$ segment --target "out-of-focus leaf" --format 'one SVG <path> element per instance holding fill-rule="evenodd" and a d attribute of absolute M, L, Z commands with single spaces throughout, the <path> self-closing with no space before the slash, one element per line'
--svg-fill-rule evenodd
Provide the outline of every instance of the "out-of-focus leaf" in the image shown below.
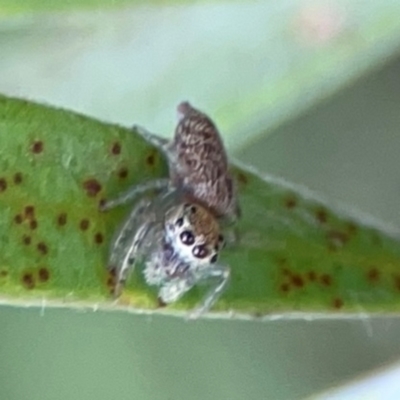
<path fill-rule="evenodd" d="M 383 63 L 398 53 L 400 40 L 400 2 L 396 0 L 368 1 L 340 0 L 328 2 L 288 0 L 255 2 L 242 1 L 224 2 L 212 0 L 208 2 L 162 3 L 152 6 L 131 2 L 133 6 L 92 12 L 50 13 L 4 18 L 0 21 L 0 92 L 44 101 L 112 122 L 128 124 L 132 118 L 152 131 L 167 135 L 172 129 L 171 107 L 184 99 L 191 101 L 201 109 L 211 110 L 226 138 L 226 144 L 233 152 L 257 141 L 259 137 L 271 133 L 276 126 L 294 117 Z M 19 4 L 30 4 L 21 0 Z"/>
<path fill-rule="evenodd" d="M 166 168 L 159 154 L 139 137 L 123 128 L 106 124 L 69 112 L 0 96 L 0 303 L 25 306 L 45 303 L 49 305 L 166 312 L 176 309 L 186 310 L 192 308 L 205 288 L 195 288 L 178 303 L 165 309 L 157 309 L 156 291 L 146 286 L 138 268 L 117 305 L 110 297 L 110 278 L 106 272 L 108 243 L 118 225 L 130 209 L 125 206 L 107 213 L 99 213 L 98 206 L 102 199 L 113 197 L 132 184 L 166 174 Z M 251 316 L 272 315 L 289 315 L 298 310 L 307 314 L 318 312 L 328 315 L 339 312 L 391 312 L 400 310 L 400 245 L 390 235 L 345 216 L 293 187 L 270 179 L 263 179 L 241 168 L 235 168 L 244 216 L 238 226 L 240 245 L 225 251 L 224 260 L 231 266 L 233 275 L 231 285 L 216 306 L 216 311 L 233 311 L 238 314 Z"/>

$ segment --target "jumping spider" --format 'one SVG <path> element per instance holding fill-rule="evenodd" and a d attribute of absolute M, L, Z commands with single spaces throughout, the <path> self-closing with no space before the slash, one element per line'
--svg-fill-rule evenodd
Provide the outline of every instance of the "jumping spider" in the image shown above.
<path fill-rule="evenodd" d="M 115 296 L 119 296 L 126 280 L 137 262 L 144 261 L 144 276 L 147 284 L 160 287 L 159 300 L 162 305 L 175 302 L 196 284 L 205 281 L 213 281 L 211 288 L 199 308 L 191 315 L 195 317 L 210 309 L 228 284 L 230 273 L 230 268 L 217 263 L 219 253 L 225 243 L 221 231 L 221 223 L 236 220 L 240 213 L 233 180 L 228 167 L 226 152 L 216 127 L 206 115 L 196 110 L 185 102 L 178 105 L 179 120 L 176 130 L 174 140 L 170 142 L 139 128 L 139 131 L 144 138 L 162 151 L 169 164 L 169 179 L 158 179 L 137 185 L 118 198 L 107 202 L 102 206 L 104 210 L 129 202 L 147 191 L 157 189 L 159 193 L 154 199 L 144 198 L 138 202 L 112 242 L 109 267 L 115 274 Z"/>

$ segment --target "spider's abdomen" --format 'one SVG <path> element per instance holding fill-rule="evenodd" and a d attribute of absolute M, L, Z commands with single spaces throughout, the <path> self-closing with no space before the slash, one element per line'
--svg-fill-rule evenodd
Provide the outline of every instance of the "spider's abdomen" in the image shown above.
<path fill-rule="evenodd" d="M 173 144 L 173 150 L 175 154 L 175 160 L 174 165 L 170 165 L 172 179 L 176 185 L 182 185 L 189 194 L 209 208 L 218 216 L 222 216 L 235 213 L 236 207 L 236 196 L 233 179 L 229 169 L 227 155 L 220 135 L 215 125 L 208 116 L 195 109 L 188 103 L 181 103 L 178 107 L 181 117 L 176 129 Z"/>

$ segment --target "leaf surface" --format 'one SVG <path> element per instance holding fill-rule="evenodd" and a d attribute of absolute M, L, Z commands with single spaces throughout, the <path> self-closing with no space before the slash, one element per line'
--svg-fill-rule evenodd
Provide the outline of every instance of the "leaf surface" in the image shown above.
<path fill-rule="evenodd" d="M 117 303 L 110 297 L 111 280 L 106 271 L 108 245 L 115 230 L 129 210 L 129 205 L 102 214 L 97 208 L 102 200 L 115 197 L 129 186 L 168 173 L 160 154 L 128 129 L 103 123 L 71 112 L 0 96 L 0 303 L 25 306 L 45 304 L 58 306 L 169 312 L 191 309 L 199 300 L 206 287 L 195 288 L 178 303 L 163 309 L 158 309 L 156 290 L 145 285 L 139 267 Z M 265 179 L 243 168 L 235 167 L 244 216 L 238 225 L 240 245 L 226 250 L 222 260 L 232 267 L 232 282 L 216 306 L 214 311 L 232 311 L 239 316 L 288 315 L 295 313 L 330 315 L 343 315 L 360 312 L 397 312 L 400 308 L 400 245 L 389 233 L 374 228 L 331 207 L 299 189 L 270 178 Z M 214 316 L 227 316 L 225 312 Z"/>

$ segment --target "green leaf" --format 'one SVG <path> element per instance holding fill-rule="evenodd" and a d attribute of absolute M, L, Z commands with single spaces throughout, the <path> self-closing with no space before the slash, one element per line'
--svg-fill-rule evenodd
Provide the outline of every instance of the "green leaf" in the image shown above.
<path fill-rule="evenodd" d="M 135 134 L 124 128 L 107 124 L 73 113 L 0 96 L 0 303 L 25 306 L 44 305 L 150 311 L 176 314 L 175 309 L 188 310 L 194 306 L 206 288 L 194 288 L 182 301 L 165 309 L 157 309 L 156 290 L 145 285 L 139 267 L 117 303 L 110 297 L 110 278 L 106 272 L 108 244 L 116 228 L 130 209 L 124 206 L 104 214 L 97 209 L 103 199 L 114 197 L 129 186 L 168 173 L 165 164 L 158 153 Z M 388 232 L 381 231 L 335 210 L 304 191 L 270 178 L 263 178 L 242 168 L 235 167 L 243 213 L 238 229 L 241 240 L 238 246 L 226 250 L 223 259 L 232 269 L 232 282 L 214 309 L 222 311 L 234 311 L 238 316 L 287 315 L 300 311 L 308 314 L 318 312 L 328 315 L 362 311 L 373 312 L 391 312 L 400 310 L 400 245 Z M 223 318 L 226 313 L 215 314 Z"/>

